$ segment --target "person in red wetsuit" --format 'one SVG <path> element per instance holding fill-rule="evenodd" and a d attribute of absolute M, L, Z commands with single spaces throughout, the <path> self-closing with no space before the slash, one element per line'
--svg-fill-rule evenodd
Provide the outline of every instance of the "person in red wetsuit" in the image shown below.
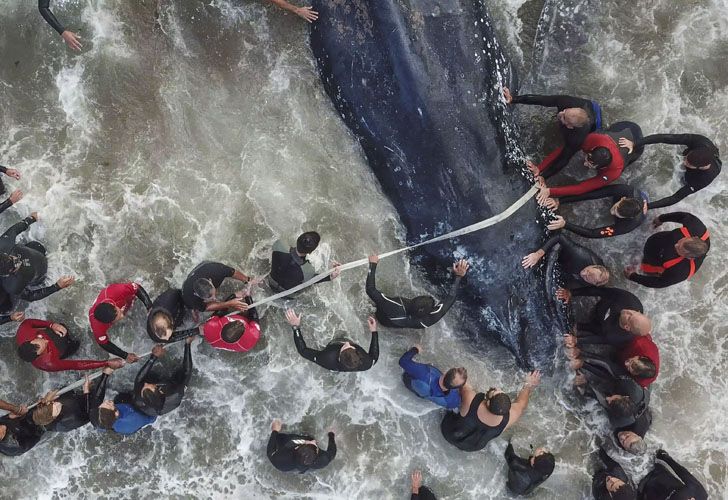
<path fill-rule="evenodd" d="M 649 387 L 651 383 L 655 381 L 659 373 L 660 360 L 659 353 L 659 349 L 653 341 L 651 335 L 636 336 L 617 353 L 617 357 L 623 364 L 632 377 L 638 384 L 644 388 Z"/>
<path fill-rule="evenodd" d="M 63 324 L 36 319 L 27 319 L 21 323 L 16 334 L 16 343 L 18 347 L 18 354 L 24 361 L 31 362 L 35 368 L 46 371 L 83 370 L 89 370 L 107 367 L 116 368 L 123 366 L 124 361 L 119 359 L 109 360 L 70 360 L 66 358 L 78 350 L 80 343 L 72 338 Z"/>
<path fill-rule="evenodd" d="M 140 284 L 130 282 L 113 284 L 102 290 L 89 311 L 89 317 L 90 325 L 96 341 L 102 348 L 111 354 L 119 357 L 130 363 L 136 362 L 139 358 L 135 353 L 129 353 L 120 348 L 110 341 L 107 334 L 112 325 L 124 318 L 131 308 L 135 298 L 139 298 L 148 310 L 152 307 L 152 303 L 148 294 Z"/>
<path fill-rule="evenodd" d="M 213 347 L 220 349 L 241 352 L 246 352 L 253 348 L 259 340 L 261 332 L 258 315 L 255 308 L 250 308 L 244 313 L 237 313 L 225 316 L 225 311 L 218 312 L 205 323 L 203 329 L 205 340 Z M 252 304 L 252 299 L 249 295 L 243 298 L 247 304 Z"/>
<path fill-rule="evenodd" d="M 636 266 L 627 266 L 624 270 L 625 276 L 630 280 L 652 288 L 664 288 L 681 282 L 691 278 L 700 267 L 710 248 L 710 236 L 707 229 L 700 219 L 686 212 L 673 212 L 658 216 L 653 222 L 653 227 L 658 227 L 665 222 L 675 222 L 683 225 L 679 228 L 668 231 L 661 231 L 649 237 L 644 246 L 642 262 L 640 268 L 645 274 L 638 274 Z"/>

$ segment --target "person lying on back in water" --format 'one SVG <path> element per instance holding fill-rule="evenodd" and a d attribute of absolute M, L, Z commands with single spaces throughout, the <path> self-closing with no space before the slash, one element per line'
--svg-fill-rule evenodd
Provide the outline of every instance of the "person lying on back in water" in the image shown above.
<path fill-rule="evenodd" d="M 252 283 L 254 279 L 229 266 L 217 262 L 203 261 L 191 271 L 185 280 L 182 287 L 182 295 L 185 306 L 192 311 L 209 312 L 223 310 L 232 310 L 245 311 L 248 305 L 236 296 L 229 300 L 223 301 L 219 300 L 217 296 L 218 290 L 225 279 L 229 278 L 246 283 Z"/>
<path fill-rule="evenodd" d="M 274 291 L 281 292 L 295 287 L 313 278 L 316 274 L 314 267 L 307 259 L 307 255 L 314 251 L 320 243 L 320 235 L 316 232 L 311 231 L 301 234 L 297 239 L 295 247 L 290 247 L 280 239 L 273 244 L 271 260 L 271 269 L 268 279 L 269 284 Z M 340 264 L 333 261 L 334 272 L 317 283 L 329 281 L 338 277 L 340 273 Z"/>
<path fill-rule="evenodd" d="M 461 401 L 459 412 L 446 412 L 441 424 L 441 431 L 445 439 L 451 444 L 462 450 L 471 452 L 481 450 L 492 440 L 518 421 L 527 407 L 531 392 L 539 384 L 541 375 L 539 371 L 534 371 L 527 375 L 524 385 L 513 404 L 507 394 L 496 388 L 491 388 L 485 393 L 476 393 L 472 387 L 466 384 L 460 389 Z"/>
<path fill-rule="evenodd" d="M 649 237 L 644 245 L 642 261 L 640 268 L 645 274 L 638 274 L 636 266 L 626 266 L 623 273 L 627 279 L 651 288 L 664 288 L 681 282 L 690 279 L 701 266 L 710 248 L 710 236 L 707 229 L 700 219 L 686 212 L 675 212 L 660 215 L 653 220 L 653 227 L 657 228 L 666 222 L 682 223 L 682 227 L 668 231 L 660 231 Z"/>
<path fill-rule="evenodd" d="M 281 433 L 282 425 L 276 418 L 271 425 L 272 432 L 267 447 L 267 455 L 274 468 L 284 472 L 295 471 L 301 473 L 324 468 L 335 458 L 337 451 L 334 431 L 328 431 L 328 445 L 326 450 L 322 450 L 314 438 L 308 435 L 290 434 Z"/>
<path fill-rule="evenodd" d="M 420 470 L 414 470 L 411 475 L 411 495 L 410 500 L 437 500 L 437 499 L 433 492 L 426 486 L 422 486 L 422 475 Z"/>
<path fill-rule="evenodd" d="M 8 456 L 18 456 L 24 454 L 35 446 L 40 440 L 44 432 L 43 428 L 33 423 L 31 419 L 14 413 L 0 416 L 0 454 Z"/>
<path fill-rule="evenodd" d="M 444 374 L 434 366 L 415 362 L 412 358 L 422 350 L 420 346 L 414 346 L 400 357 L 399 364 L 404 371 L 402 378 L 405 386 L 419 397 L 433 402 L 448 409 L 455 409 L 460 407 L 460 398 L 459 389 L 467 382 L 467 370 L 462 367 L 450 369 Z"/>
<path fill-rule="evenodd" d="M 20 325 L 16 334 L 16 342 L 18 354 L 23 361 L 30 362 L 35 368 L 45 371 L 53 372 L 71 370 L 93 370 L 106 367 L 119 368 L 124 365 L 124 361 L 120 359 L 104 360 L 73 360 L 67 358 L 75 353 L 80 348 L 80 342 L 72 338 L 64 325 L 43 320 L 33 319 L 26 319 Z"/>
<path fill-rule="evenodd" d="M 191 346 L 194 337 L 186 337 L 182 366 L 171 375 L 167 374 L 162 375 L 153 371 L 156 361 L 167 352 L 162 345 L 158 344 L 153 348 L 152 353 L 135 378 L 133 404 L 136 409 L 147 415 L 156 417 L 171 412 L 181 404 L 186 388 L 189 384 L 193 369 Z"/>
<path fill-rule="evenodd" d="M 629 477 L 622 467 L 615 461 L 600 447 L 598 456 L 601 463 L 595 470 L 592 480 L 592 494 L 595 500 L 636 500 L 636 495 L 634 485 Z"/>
<path fill-rule="evenodd" d="M 613 204 L 609 211 L 613 219 L 612 224 L 595 228 L 588 228 L 567 221 L 563 216 L 557 215 L 546 227 L 551 231 L 565 229 L 586 238 L 607 238 L 629 233 L 641 225 L 646 218 L 647 206 L 647 199 L 640 191 L 630 185 L 622 184 L 615 184 L 604 187 L 583 195 L 562 197 L 557 199 L 550 198 L 544 203 L 545 207 L 555 210 L 561 205 L 580 201 L 593 200 L 610 197 Z"/>
<path fill-rule="evenodd" d="M 522 258 L 522 267 L 527 268 L 533 268 L 556 243 L 560 243 L 560 248 L 558 261 L 560 265 L 561 274 L 566 281 L 565 286 L 570 289 L 591 286 L 601 286 L 606 285 L 610 277 L 609 271 L 604 265 L 604 260 L 593 251 L 574 242 L 562 233 L 558 233 L 550 238 L 540 249 Z"/>
<path fill-rule="evenodd" d="M 244 313 L 229 314 L 225 311 L 217 311 L 205 323 L 203 327 L 204 338 L 214 348 L 238 352 L 246 352 L 252 349 L 257 343 L 261 334 L 260 320 L 255 307 L 249 307 Z M 243 300 L 249 305 L 253 303 L 251 295 L 244 295 Z"/>
<path fill-rule="evenodd" d="M 372 336 L 368 353 L 360 346 L 347 339 L 334 339 L 322 350 L 315 350 L 307 347 L 301 333 L 300 326 L 301 317 L 290 308 L 286 312 L 286 318 L 293 330 L 295 344 L 298 352 L 305 358 L 328 370 L 343 372 L 365 371 L 369 369 L 377 362 L 379 355 L 378 333 L 376 320 L 370 316 L 367 321 Z"/>
<path fill-rule="evenodd" d="M 706 187 L 717 177 L 721 170 L 722 163 L 719 157 L 719 150 L 712 141 L 702 135 L 694 134 L 653 134 L 633 142 L 626 139 L 620 139 L 620 145 L 629 149 L 657 143 L 683 145 L 687 147 L 681 153 L 684 158 L 683 164 L 686 168 L 683 181 L 684 185 L 672 195 L 647 204 L 649 209 L 668 207 L 677 203 L 686 197 Z"/>
<path fill-rule="evenodd" d="M 81 37 L 77 34 L 66 29 L 55 16 L 50 9 L 50 0 L 38 0 L 38 8 L 41 15 L 45 20 L 63 39 L 66 44 L 72 49 L 79 52 L 82 46 L 79 40 Z"/>
<path fill-rule="evenodd" d="M 102 403 L 103 395 L 101 400 L 92 400 L 91 381 L 87 374 L 81 392 L 71 391 L 59 396 L 57 391 L 51 391 L 43 397 L 37 406 L 31 411 L 30 416 L 35 424 L 41 426 L 48 432 L 68 432 L 81 427 L 90 422 L 89 409 Z M 98 397 L 95 391 L 94 395 Z"/>
<path fill-rule="evenodd" d="M 558 108 L 556 118 L 563 141 L 563 145 L 549 154 L 537 168 L 545 179 L 559 173 L 569 162 L 572 157 L 581 147 L 588 135 L 601 127 L 601 109 L 596 102 L 581 98 L 565 95 L 536 95 L 530 94 L 513 96 L 508 88 L 504 86 L 503 95 L 507 104 L 526 104 Z"/>
<path fill-rule="evenodd" d="M 422 329 L 431 326 L 444 317 L 454 303 L 462 280 L 469 269 L 469 265 L 466 260 L 462 259 L 452 265 L 455 278 L 448 297 L 442 302 L 437 301 L 429 295 L 419 296 L 411 299 L 394 296 L 388 296 L 379 291 L 376 287 L 375 275 L 379 259 L 377 255 L 370 255 L 369 260 L 369 269 L 366 284 L 366 293 L 374 302 L 377 308 L 375 315 L 380 324 L 387 327 L 396 328 L 405 328 Z"/>
<path fill-rule="evenodd" d="M 291 12 L 307 21 L 307 22 L 311 23 L 317 20 L 319 15 L 318 12 L 313 10 L 313 7 L 309 6 L 298 7 L 289 3 L 285 0 L 268 0 L 269 2 L 274 4 L 280 8 L 287 11 Z"/>
<path fill-rule="evenodd" d="M 114 432 L 124 435 L 133 434 L 145 426 L 154 423 L 157 417 L 146 415 L 132 406 L 133 394 L 127 393 L 120 393 L 113 400 L 104 400 L 109 376 L 113 373 L 113 369 L 106 367 L 93 392 L 91 399 L 94 403 L 89 410 L 90 421 L 95 428 Z"/>
<path fill-rule="evenodd" d="M 517 495 L 528 495 L 533 492 L 536 488 L 550 477 L 555 467 L 555 456 L 545 448 L 541 447 L 534 449 L 532 455 L 524 459 L 516 454 L 510 440 L 505 451 L 505 457 L 508 467 L 508 475 L 507 486 L 510 491 Z"/>
<path fill-rule="evenodd" d="M 665 451 L 661 449 L 656 452 L 654 469 L 644 477 L 639 485 L 640 500 L 708 500 L 707 491 L 694 475 L 676 461 Z"/>

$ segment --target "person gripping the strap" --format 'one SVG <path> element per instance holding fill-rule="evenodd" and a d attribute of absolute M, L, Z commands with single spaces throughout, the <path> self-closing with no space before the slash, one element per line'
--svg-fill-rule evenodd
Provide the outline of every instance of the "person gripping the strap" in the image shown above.
<path fill-rule="evenodd" d="M 92 393 L 90 400 L 89 417 L 92 424 L 97 429 L 115 432 L 122 435 L 129 435 L 138 431 L 142 428 L 155 422 L 157 417 L 146 415 L 133 406 L 133 394 L 127 393 L 120 393 L 112 400 L 105 400 L 107 383 L 114 370 L 108 367 L 103 369 L 103 373 Z"/>
<path fill-rule="evenodd" d="M 367 321 L 371 337 L 369 352 L 365 351 L 361 346 L 346 339 L 333 339 L 323 350 L 317 350 L 307 347 L 300 329 L 301 316 L 296 314 L 294 310 L 289 308 L 286 312 L 286 319 L 293 329 L 295 347 L 301 356 L 330 371 L 345 372 L 367 371 L 379 360 L 379 348 L 376 318 L 370 316 Z"/>
<path fill-rule="evenodd" d="M 295 287 L 307 281 L 317 275 L 313 266 L 307 259 L 307 255 L 314 251 L 318 246 L 320 241 L 320 235 L 316 232 L 310 231 L 301 234 L 297 239 L 295 247 L 289 247 L 280 239 L 275 242 L 272 249 L 271 264 L 271 269 L 268 279 L 269 284 L 274 291 L 281 292 Z M 336 279 L 340 273 L 340 263 L 333 261 L 334 272 L 317 283 L 319 283 Z"/>
<path fill-rule="evenodd" d="M 238 352 L 246 352 L 252 349 L 257 343 L 261 334 L 260 321 L 255 307 L 251 307 L 242 313 L 228 314 L 224 311 L 218 311 L 206 321 L 203 327 L 204 338 L 214 348 Z M 253 303 L 252 297 L 246 294 L 243 298 L 248 305 Z"/>
<path fill-rule="evenodd" d="M 210 312 L 222 310 L 231 310 L 245 311 L 249 306 L 237 296 L 225 301 L 219 300 L 217 296 L 218 290 L 225 279 L 229 278 L 246 283 L 250 283 L 255 280 L 232 267 L 217 262 L 203 261 L 191 271 L 185 280 L 182 287 L 182 295 L 185 306 L 191 310 L 202 312 Z"/>
<path fill-rule="evenodd" d="M 459 389 L 467 382 L 467 371 L 464 367 L 451 368 L 444 374 L 438 369 L 432 365 L 415 362 L 413 358 L 423 350 L 420 346 L 414 346 L 400 357 L 399 364 L 404 371 L 402 378 L 405 386 L 419 397 L 430 401 L 447 409 L 457 409 L 460 405 L 460 396 Z"/>
<path fill-rule="evenodd" d="M 67 30 L 59 20 L 54 15 L 50 8 L 50 0 L 38 0 L 38 9 L 41 15 L 48 24 L 62 37 L 64 41 L 72 50 L 79 51 L 81 50 L 82 46 L 79 40 L 81 37 L 76 33 Z"/>
<path fill-rule="evenodd" d="M 468 262 L 462 259 L 452 265 L 455 278 L 448 297 L 442 302 L 436 301 L 433 297 L 426 295 L 413 298 L 391 297 L 384 294 L 376 288 L 375 274 L 379 260 L 378 255 L 370 255 L 369 260 L 369 269 L 366 284 L 366 293 L 374 302 L 377 308 L 375 315 L 376 319 L 384 326 L 394 328 L 405 328 L 422 329 L 431 326 L 444 317 L 454 303 L 461 283 L 469 268 Z"/>
<path fill-rule="evenodd" d="M 153 301 L 148 313 L 146 329 L 151 340 L 156 343 L 173 343 L 182 340 L 191 335 L 197 335 L 199 331 L 197 327 L 177 331 L 176 329 L 184 324 L 186 310 L 181 289 L 171 288 L 161 294 Z"/>
<path fill-rule="evenodd" d="M 108 332 L 112 326 L 122 320 L 131 309 L 135 299 L 138 298 L 148 311 L 151 307 L 152 303 L 146 291 L 140 284 L 133 282 L 110 284 L 101 291 L 89 311 L 89 322 L 96 342 L 106 351 L 125 360 L 130 363 L 136 362 L 139 358 L 136 354 L 127 352 L 116 345 L 109 339 Z"/>
<path fill-rule="evenodd" d="M 69 432 L 79 428 L 90 422 L 89 409 L 94 403 L 92 399 L 92 385 L 90 379 L 87 374 L 81 392 L 72 391 L 59 395 L 55 389 L 47 393 L 30 413 L 30 417 L 35 424 L 43 427 L 46 432 Z"/>
<path fill-rule="evenodd" d="M 681 282 L 690 279 L 700 267 L 710 248 L 710 236 L 707 229 L 700 219 L 686 212 L 675 212 L 660 215 L 653 220 L 653 227 L 657 228 L 666 222 L 682 223 L 682 227 L 668 231 L 661 231 L 649 237 L 644 246 L 642 261 L 640 268 L 644 274 L 637 273 L 637 266 L 625 266 L 624 271 L 625 278 L 651 288 L 664 288 Z"/>
<path fill-rule="evenodd" d="M 181 404 L 186 388 L 189 384 L 192 375 L 193 367 L 191 351 L 191 344 L 195 338 L 191 336 L 185 339 L 183 362 L 180 368 L 171 375 L 167 374 L 161 375 L 153 371 L 156 361 L 167 352 L 161 344 L 157 344 L 153 349 L 150 357 L 138 372 L 134 382 L 133 403 L 135 408 L 146 415 L 154 417 L 166 414 L 174 410 Z"/>

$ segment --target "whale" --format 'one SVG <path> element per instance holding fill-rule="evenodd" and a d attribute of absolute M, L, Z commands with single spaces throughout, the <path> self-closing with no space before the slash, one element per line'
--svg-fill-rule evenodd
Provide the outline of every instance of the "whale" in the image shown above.
<path fill-rule="evenodd" d="M 515 85 L 516 75 L 498 41 L 484 2 L 473 0 L 313 0 L 313 7 L 321 14 L 310 30 L 310 43 L 320 79 L 338 114 L 358 141 L 370 167 L 400 217 L 410 244 L 474 223 L 502 212 L 530 188 L 518 131 L 502 98 L 502 85 Z M 542 221 L 543 214 L 533 198 L 508 219 L 490 228 L 413 251 L 411 260 L 437 288 L 450 285 L 444 270 L 460 257 L 468 259 L 472 265 L 459 296 L 461 312 L 456 330 L 486 348 L 495 340 L 503 344 L 523 368 L 548 370 L 553 366 L 556 341 L 562 327 L 553 298 L 553 265 L 546 264 L 534 271 L 521 268 L 522 256 L 540 247 L 546 234 Z"/>

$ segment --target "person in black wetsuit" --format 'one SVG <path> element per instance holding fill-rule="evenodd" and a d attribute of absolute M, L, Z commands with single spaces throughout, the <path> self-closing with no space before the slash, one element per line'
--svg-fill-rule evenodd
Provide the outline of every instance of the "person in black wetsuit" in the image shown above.
<path fill-rule="evenodd" d="M 157 360 L 167 352 L 161 345 L 156 345 L 153 349 L 152 354 L 140 370 L 135 378 L 133 403 L 136 408 L 143 413 L 150 416 L 161 416 L 174 410 L 180 405 L 186 388 L 191 378 L 193 367 L 191 353 L 191 344 L 195 337 L 186 337 L 185 342 L 183 364 L 172 376 L 161 376 L 152 371 Z"/>
<path fill-rule="evenodd" d="M 595 500 L 632 500 L 636 499 L 636 495 L 634 486 L 631 480 L 622 467 L 607 454 L 601 447 L 598 455 L 601 462 L 601 466 L 595 470 L 592 481 L 592 494 Z"/>
<path fill-rule="evenodd" d="M 459 412 L 446 412 L 441 424 L 441 431 L 445 439 L 451 444 L 462 450 L 471 452 L 482 450 L 493 439 L 497 437 L 505 430 L 517 422 L 527 407 L 530 394 L 540 381 L 540 372 L 535 371 L 527 375 L 525 384 L 512 404 L 509 396 L 496 388 L 491 388 L 485 393 L 476 393 L 470 385 L 466 384 L 461 390 L 461 403 Z"/>
<path fill-rule="evenodd" d="M 81 392 L 73 391 L 57 396 L 57 391 L 52 391 L 46 395 L 31 413 L 32 422 L 43 427 L 45 431 L 56 432 L 69 432 L 85 425 L 90 422 L 89 412 L 90 408 L 99 406 L 103 401 L 103 396 L 94 391 L 92 396 L 90 379 L 87 375 Z"/>
<path fill-rule="evenodd" d="M 286 312 L 286 318 L 293 330 L 295 344 L 298 352 L 305 358 L 328 370 L 343 372 L 365 371 L 369 369 L 378 361 L 379 355 L 377 324 L 375 318 L 370 316 L 367 321 L 372 336 L 368 353 L 361 346 L 345 339 L 334 339 L 322 350 L 315 350 L 307 347 L 301 333 L 300 326 L 301 316 L 294 313 L 296 312 L 289 308 Z"/>
<path fill-rule="evenodd" d="M 296 471 L 301 473 L 326 467 L 336 456 L 337 450 L 334 431 L 328 431 L 328 445 L 326 450 L 322 450 L 313 437 L 299 434 L 285 434 L 280 432 L 282 427 L 281 422 L 277 419 L 272 422 L 271 429 L 272 429 L 267 448 L 267 456 L 274 467 L 282 472 Z"/>
<path fill-rule="evenodd" d="M 654 469 L 639 483 L 639 499 L 644 500 L 707 500 L 709 495 L 701 483 L 684 467 L 678 463 L 665 451 L 661 449 L 657 451 Z"/>
<path fill-rule="evenodd" d="M 610 210 L 610 214 L 613 218 L 612 224 L 595 228 L 588 228 L 569 222 L 563 216 L 556 216 L 547 227 L 551 231 L 565 229 L 586 238 L 606 238 L 629 233 L 641 225 L 646 218 L 647 204 L 647 198 L 642 192 L 632 186 L 624 184 L 614 184 L 580 195 L 565 196 L 557 199 L 549 199 L 545 205 L 547 208 L 558 209 L 560 205 L 582 201 L 606 198 L 611 198 L 613 204 Z"/>
<path fill-rule="evenodd" d="M 4 174 L 17 180 L 21 180 L 21 175 L 18 170 L 0 165 L 0 173 Z M 16 199 L 9 204 L 13 204 L 20 200 L 23 196 L 23 192 L 19 190 L 15 190 L 10 196 Z M 6 192 L 6 188 L 0 175 L 0 195 L 5 194 Z M 7 200 L 2 204 L 5 205 L 10 200 Z M 4 211 L 9 205 L 3 208 Z"/>
<path fill-rule="evenodd" d="M 455 278 L 449 295 L 443 302 L 439 302 L 430 296 L 419 296 L 412 299 L 385 295 L 376 288 L 375 275 L 379 259 L 377 255 L 370 255 L 369 260 L 369 269 L 366 284 L 366 293 L 374 302 L 377 308 L 375 315 L 380 324 L 387 327 L 396 328 L 405 328 L 422 329 L 431 326 L 444 317 L 455 301 L 460 284 L 469 267 L 467 261 L 463 259 L 453 264 L 453 271 Z"/>
<path fill-rule="evenodd" d="M 648 274 L 639 274 L 635 266 L 626 266 L 623 274 L 630 280 L 651 288 L 664 288 L 681 282 L 691 278 L 700 267 L 710 248 L 710 239 L 708 230 L 699 218 L 685 212 L 673 212 L 658 216 L 653 222 L 653 227 L 657 228 L 665 222 L 675 222 L 683 225 L 679 228 L 669 231 L 661 231 L 649 237 L 644 246 L 642 262 L 640 266 L 642 271 Z"/>
<path fill-rule="evenodd" d="M 623 450 L 633 454 L 643 454 L 647 449 L 644 438 L 652 423 L 652 414 L 649 408 L 646 408 L 644 412 L 638 416 L 632 424 L 622 427 L 617 428 L 613 431 L 615 440 Z"/>
<path fill-rule="evenodd" d="M 218 301 L 217 296 L 217 290 L 226 278 L 231 278 L 246 283 L 250 283 L 252 278 L 229 266 L 217 262 L 205 261 L 194 268 L 184 281 L 182 288 L 182 296 L 185 306 L 191 310 L 198 311 L 236 310 L 243 311 L 247 310 L 247 305 L 239 297 L 226 301 Z"/>
<path fill-rule="evenodd" d="M 271 270 L 267 281 L 275 292 L 280 292 L 291 289 L 311 279 L 316 276 L 316 272 L 312 264 L 307 260 L 307 256 L 317 248 L 320 241 L 320 235 L 316 232 L 310 231 L 301 234 L 297 239 L 295 247 L 290 247 L 280 239 L 273 243 L 271 259 Z M 339 262 L 331 261 L 335 271 L 316 283 L 323 283 L 337 278 L 340 273 Z"/>
<path fill-rule="evenodd" d="M 411 495 L 410 500 L 437 500 L 437 499 L 433 492 L 426 486 L 422 486 L 422 475 L 420 470 L 414 470 L 411 475 Z"/>
<path fill-rule="evenodd" d="M 517 495 L 528 495 L 533 492 L 536 488 L 550 477 L 553 472 L 555 465 L 555 456 L 543 448 L 537 448 L 529 458 L 522 458 L 516 454 L 510 441 L 505 451 L 505 457 L 508 467 L 508 475 L 507 486 L 510 491 Z"/>
<path fill-rule="evenodd" d="M 525 104 L 538 105 L 546 107 L 556 107 L 559 111 L 557 115 L 558 126 L 564 142 L 563 146 L 555 150 L 544 159 L 542 163 L 541 175 L 545 178 L 549 178 L 562 170 L 573 156 L 581 147 L 588 134 L 601 127 L 601 110 L 596 102 L 581 98 L 564 95 L 526 95 L 512 96 L 509 88 L 504 88 L 504 97 L 507 104 Z"/>
<path fill-rule="evenodd" d="M 11 413 L 0 417 L 0 454 L 8 456 L 18 456 L 24 454 L 35 446 L 40 440 L 44 432 L 43 428 L 36 425 L 29 419 L 16 414 Z"/>
<path fill-rule="evenodd" d="M 23 192 L 20 190 L 16 190 L 11 193 L 9 197 L 0 204 L 0 214 L 6 210 L 11 206 L 21 200 L 23 196 Z M 0 183 L 1 186 L 1 180 Z"/>
<path fill-rule="evenodd" d="M 534 267 L 556 243 L 560 243 L 559 263 L 561 267 L 561 272 L 566 282 L 566 288 L 573 289 L 590 285 L 597 286 L 604 286 L 609 280 L 610 274 L 603 261 L 595 252 L 574 242 L 563 234 L 559 233 L 553 236 L 538 250 L 522 258 L 522 267 L 527 268 Z"/>
<path fill-rule="evenodd" d="M 648 204 L 649 209 L 668 207 L 677 203 L 686 197 L 706 187 L 717 177 L 721 170 L 722 163 L 719 157 L 719 150 L 712 141 L 702 135 L 694 134 L 653 134 L 633 143 L 625 140 L 620 140 L 620 145 L 628 148 L 637 147 L 644 147 L 645 145 L 657 143 L 683 145 L 687 147 L 683 151 L 685 171 L 684 185 L 676 192 L 670 196 L 655 201 Z"/>
<path fill-rule="evenodd" d="M 181 289 L 170 288 L 159 296 L 153 301 L 147 317 L 147 332 L 149 336 L 154 342 L 161 343 L 171 343 L 182 340 L 191 335 L 195 335 L 199 333 L 199 328 L 195 327 L 179 331 L 174 331 L 183 324 L 186 311 Z"/>
<path fill-rule="evenodd" d="M 38 0 L 38 8 L 41 15 L 45 20 L 63 39 L 66 44 L 72 49 L 78 51 L 82 48 L 82 46 L 79 40 L 81 37 L 75 33 L 65 29 L 65 28 L 55 16 L 50 9 L 50 0 Z"/>

